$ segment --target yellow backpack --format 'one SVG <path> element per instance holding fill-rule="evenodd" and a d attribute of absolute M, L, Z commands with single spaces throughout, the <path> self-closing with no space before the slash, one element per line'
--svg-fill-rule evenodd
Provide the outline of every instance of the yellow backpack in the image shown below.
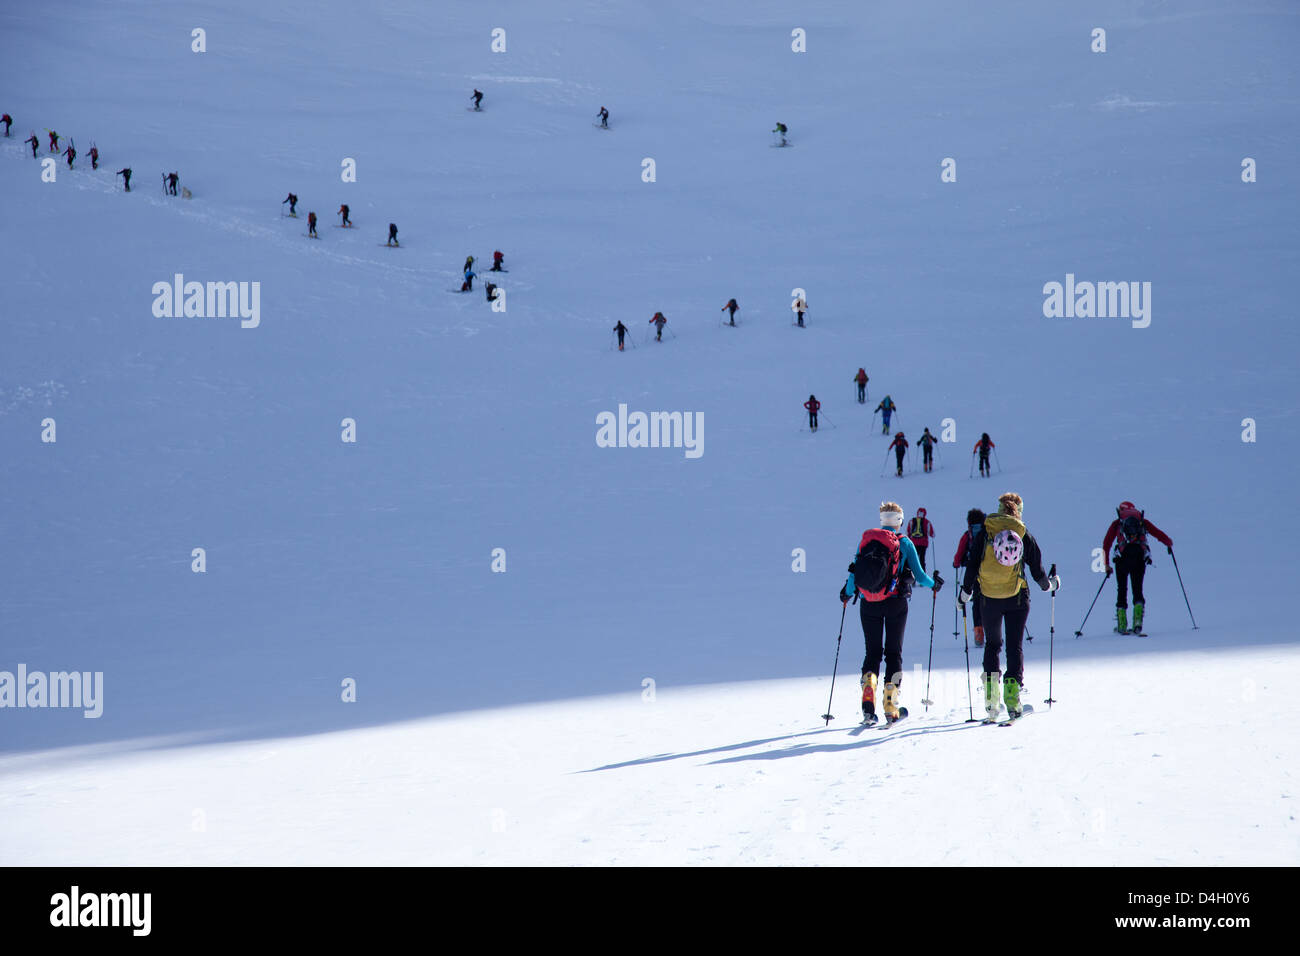
<path fill-rule="evenodd" d="M 1016 596 L 1026 585 L 1023 575 L 1024 536 L 1028 533 L 1025 525 L 1017 518 L 1000 513 L 986 517 L 984 522 L 985 546 L 980 565 L 978 577 L 981 594 L 991 598 L 1006 598 Z"/>

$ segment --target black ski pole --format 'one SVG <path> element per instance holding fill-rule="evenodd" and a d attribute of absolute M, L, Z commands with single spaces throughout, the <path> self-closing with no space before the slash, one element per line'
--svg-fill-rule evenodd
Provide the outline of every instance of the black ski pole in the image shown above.
<path fill-rule="evenodd" d="M 997 464 L 999 473 L 1002 473 L 1002 467 L 1000 463 L 1000 457 L 997 452 L 995 447 L 993 450 L 995 460 Z"/>
<path fill-rule="evenodd" d="M 932 660 L 935 613 L 935 609 L 937 604 L 937 590 L 932 590 L 932 614 L 930 628 L 930 639 L 929 654 L 927 662 L 927 671 L 926 694 L 922 702 L 928 712 L 928 706 L 934 704 L 930 697 L 930 680 Z"/>
<path fill-rule="evenodd" d="M 842 632 L 847 609 L 848 601 L 843 602 L 842 617 L 839 635 L 837 638 L 837 646 L 830 693 L 828 697 L 828 703 L 827 712 L 822 716 L 828 726 L 830 720 L 834 719 L 830 711 L 838 665 L 838 659 L 842 637 Z"/>
<path fill-rule="evenodd" d="M 965 723 L 974 723 L 979 721 L 973 715 L 973 692 L 971 686 L 969 654 L 969 643 L 967 633 L 967 618 L 966 607 L 963 603 L 962 608 L 962 624 L 963 636 L 965 647 L 966 669 L 968 684 L 968 712 L 970 716 Z"/>
<path fill-rule="evenodd" d="M 1192 613 L 1180 572 L 1172 547 L 1171 545 L 1168 550 L 1170 555 L 1173 560 L 1185 601 L 1189 612 L 1189 616 L 1193 624 L 1193 629 L 1199 629 L 1195 621 L 1194 614 Z"/>
<path fill-rule="evenodd" d="M 1052 695 L 1054 658 L 1054 620 L 1055 600 L 1057 588 L 1054 587 L 1051 592 L 1051 617 L 1049 651 L 1049 696 L 1044 702 L 1049 704 L 1049 710 L 1055 701 Z M 1056 567 L 1054 563 L 1049 572 L 1049 578 L 1054 578 L 1056 574 Z"/>
<path fill-rule="evenodd" d="M 1094 606 L 1111 573 L 1111 569 L 1108 568 L 1105 576 L 1083 620 L 1079 628 L 1075 633 L 1076 638 L 1082 636 L 1082 629 L 1091 613 Z"/>
<path fill-rule="evenodd" d="M 957 630 L 958 622 L 958 606 L 957 595 L 960 591 L 961 583 L 961 568 L 955 569 L 957 576 L 956 585 L 954 591 L 954 630 L 953 634 L 955 638 L 959 636 L 959 631 Z"/>

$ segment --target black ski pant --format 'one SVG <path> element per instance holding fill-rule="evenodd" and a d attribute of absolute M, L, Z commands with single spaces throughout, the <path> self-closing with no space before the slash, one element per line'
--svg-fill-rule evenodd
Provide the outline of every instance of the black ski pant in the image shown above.
<path fill-rule="evenodd" d="M 901 686 L 903 670 L 902 651 L 908 611 L 908 599 L 901 592 L 883 601 L 875 602 L 860 600 L 860 618 L 865 638 L 866 654 L 861 673 L 879 673 L 882 657 L 885 664 L 885 681 Z"/>
<path fill-rule="evenodd" d="M 987 451 L 981 451 L 979 457 L 979 467 L 981 474 L 983 474 L 991 472 L 989 460 L 989 456 Z"/>
<path fill-rule="evenodd" d="M 814 431 L 817 430 L 818 424 L 817 417 L 817 413 L 811 411 L 809 414 L 810 430 Z"/>
<path fill-rule="evenodd" d="M 797 315 L 797 322 L 798 326 L 803 327 L 804 324 L 803 319 L 804 313 L 800 311 Z"/>
<path fill-rule="evenodd" d="M 1023 656 L 1023 642 L 1029 610 L 1028 588 L 1022 588 L 1017 595 L 1009 598 L 993 598 L 981 596 L 983 624 L 985 638 L 983 668 L 985 673 L 1000 672 L 1001 654 L 1005 640 L 1006 650 L 1006 665 L 1005 676 L 1023 684 L 1024 661 Z"/>
<path fill-rule="evenodd" d="M 858 383 L 858 403 L 865 403 L 866 383 Z"/>
<path fill-rule="evenodd" d="M 904 459 L 906 451 L 901 447 L 896 447 L 895 450 L 896 457 L 897 471 L 901 474 L 903 470 Z"/>
<path fill-rule="evenodd" d="M 1148 559 L 1145 550 L 1140 544 L 1132 543 L 1124 548 L 1114 562 L 1117 584 L 1117 608 L 1128 608 L 1127 591 L 1131 579 L 1134 604 L 1145 604 L 1143 592 L 1143 582 Z"/>
<path fill-rule="evenodd" d="M 923 446 L 923 464 L 927 469 L 932 465 L 933 457 L 933 452 L 931 446 Z"/>
<path fill-rule="evenodd" d="M 923 570 L 927 570 L 926 565 L 926 552 L 928 548 L 928 544 L 920 544 L 913 540 L 913 544 L 917 552 L 920 564 Z"/>

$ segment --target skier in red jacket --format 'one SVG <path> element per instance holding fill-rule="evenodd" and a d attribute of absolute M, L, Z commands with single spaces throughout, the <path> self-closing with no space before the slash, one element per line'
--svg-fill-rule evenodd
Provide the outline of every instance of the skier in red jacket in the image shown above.
<path fill-rule="evenodd" d="M 1144 513 L 1129 501 L 1124 501 L 1117 507 L 1117 518 L 1111 522 L 1103 542 L 1107 578 L 1112 572 L 1112 545 L 1114 545 L 1114 572 L 1117 578 L 1117 629 L 1120 634 L 1130 633 L 1127 618 L 1127 583 L 1132 580 L 1134 606 L 1132 633 L 1141 634 L 1145 607 L 1143 580 L 1146 566 L 1151 563 L 1149 547 L 1146 538 L 1148 533 L 1156 537 L 1172 555 L 1172 539 L 1144 517 Z"/>
<path fill-rule="evenodd" d="M 857 384 L 858 400 L 858 404 L 864 404 L 866 399 L 866 389 L 869 378 L 864 368 L 860 367 L 853 380 Z"/>
<path fill-rule="evenodd" d="M 965 568 L 973 560 L 978 560 L 979 556 L 969 554 L 970 546 L 975 537 L 981 532 L 986 515 L 981 509 L 969 509 L 967 516 L 967 529 L 962 535 L 953 560 L 953 569 Z M 977 582 L 972 594 L 974 599 L 970 602 L 973 609 L 974 643 L 981 648 L 984 643 L 984 630 L 982 625 L 981 604 Z"/>
<path fill-rule="evenodd" d="M 978 452 L 979 456 L 979 467 L 981 476 L 991 476 L 991 468 L 989 460 L 990 451 L 996 446 L 987 433 L 983 433 L 981 437 L 975 444 L 973 448 L 973 453 Z"/>
<path fill-rule="evenodd" d="M 809 419 L 810 431 L 816 432 L 818 428 L 818 421 L 817 417 L 821 404 L 815 397 L 815 395 L 810 394 L 809 400 L 803 403 L 803 407 L 808 411 Z"/>
<path fill-rule="evenodd" d="M 903 432 L 899 431 L 895 436 L 887 450 L 891 449 L 895 451 L 896 459 L 896 473 L 898 477 L 903 475 L 904 458 L 910 443 L 906 440 Z"/>
<path fill-rule="evenodd" d="M 916 549 L 922 569 L 926 571 L 926 552 L 931 538 L 936 534 L 933 526 L 926 516 L 928 511 L 923 507 L 919 507 L 913 519 L 909 522 L 907 535 Z"/>
<path fill-rule="evenodd" d="M 662 332 L 664 327 L 667 323 L 667 319 L 663 316 L 662 312 L 656 312 L 654 316 L 648 322 L 656 326 L 656 332 L 655 341 L 661 341 Z"/>

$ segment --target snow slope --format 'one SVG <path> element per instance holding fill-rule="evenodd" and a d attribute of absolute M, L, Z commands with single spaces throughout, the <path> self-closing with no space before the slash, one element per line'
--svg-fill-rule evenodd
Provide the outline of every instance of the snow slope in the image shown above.
<path fill-rule="evenodd" d="M 1 669 L 103 671 L 105 712 L 0 709 L 0 799 L 31 842 L 0 850 L 4 862 L 306 861 L 535 862 L 831 861 L 835 833 L 809 847 L 740 831 L 785 817 L 765 803 L 696 796 L 768 777 L 821 827 L 827 802 L 865 823 L 874 807 L 866 780 L 906 778 L 921 860 L 973 863 L 1010 833 L 1040 862 L 1278 862 L 1295 851 L 1286 675 L 1296 667 L 1291 605 L 1297 329 L 1291 319 L 1297 189 L 1283 165 L 1296 148 L 1295 7 L 1283 2 L 1098 3 L 1076 14 L 1053 5 L 708 3 L 353 4 L 52 3 L 0 11 L 0 107 L 18 122 L 0 149 L 6 308 L 0 361 Z M 917 721 L 876 744 L 836 729 L 851 712 L 861 631 L 846 625 L 837 725 L 815 732 L 832 656 L 841 571 L 883 497 L 930 511 L 945 568 L 966 511 L 1010 487 L 1026 497 L 1028 523 L 1060 571 L 1055 712 L 978 743 L 952 728 L 954 706 L 920 715 L 920 681 L 903 685 Z M 1200 629 L 1194 632 L 1164 552 L 1148 575 L 1148 641 L 1107 638 L 1108 589 L 1079 641 L 1071 636 L 1098 587 L 1091 556 L 1121 498 L 1137 500 L 1174 539 Z M 932 823 L 968 785 L 997 790 L 1040 767 L 1031 794 L 1069 806 L 1104 792 L 1109 848 L 1040 813 L 980 834 Z M 1044 319 L 1042 285 L 1067 275 L 1154 285 L 1150 328 L 1115 319 Z M 185 278 L 261 282 L 262 324 L 152 316 L 154 282 Z M 703 412 L 705 451 L 597 448 L 596 414 L 629 408 Z M 885 439 L 868 428 L 870 409 L 887 390 L 910 437 L 951 417 L 958 433 L 935 474 L 881 479 Z M 435 827 L 426 841 L 386 827 L 414 809 L 480 823 L 497 806 L 529 823 L 530 847 Z M 496 247 L 507 253 L 507 312 L 451 293 L 467 252 L 485 264 Z M 1204 848 L 1199 806 L 1150 833 L 1142 806 L 1183 806 L 1210 768 L 1240 763 L 1241 776 L 1216 781 L 1204 812 L 1233 821 Z M 19 140 L 49 126 L 74 137 L 84 159 L 47 184 Z M 725 757 L 822 747 L 806 761 L 684 759 L 578 774 L 628 760 L 768 740 Z M 1047 600 L 1035 598 L 1028 674 L 1032 700 L 1046 696 Z M 189 821 L 196 806 L 227 829 L 219 850 L 185 842 L 155 821 Z M 984 483 L 967 478 L 970 444 L 986 429 L 997 442 L 1003 473 Z M 951 588 L 939 598 L 936 663 L 949 676 L 964 666 L 950 632 Z M 918 596 L 906 645 L 908 670 L 923 656 L 928 624 Z M 807 393 L 821 397 L 832 430 L 799 432 Z M 175 168 L 195 199 L 164 198 L 156 176 Z M 872 375 L 870 405 L 855 405 L 850 379 L 860 364 Z M 792 289 L 808 290 L 810 327 L 791 328 Z M 644 341 L 654 311 L 667 314 L 675 339 Z M 610 326 L 631 325 L 638 348 L 612 352 Z M 767 149 L 775 120 L 789 124 L 794 149 Z M 742 328 L 721 328 L 719 306 L 738 297 Z M 304 219 L 281 219 L 279 201 L 292 189 Z M 321 215 L 320 243 L 302 238 L 308 209 Z M 111 174 L 128 163 L 137 177 L 127 197 Z M 400 225 L 401 250 L 381 249 L 388 221 Z M 1108 29 L 1108 53 L 1088 51 L 1095 26 Z M 92 138 L 104 156 L 98 173 L 82 165 Z M 808 30 L 808 53 L 789 51 L 794 26 Z M 1259 161 L 1258 183 L 1239 181 L 1245 156 Z M 483 114 L 464 110 L 473 86 L 486 92 Z M 591 128 L 599 105 L 611 108 L 612 131 Z M 944 157 L 957 159 L 958 182 L 939 182 Z M 192 28 L 207 29 L 207 53 L 190 52 Z M 58 443 L 39 441 L 43 418 L 57 420 Z M 357 420 L 357 444 L 339 441 L 342 419 Z M 344 157 L 357 160 L 358 182 L 339 182 Z M 358 228 L 330 228 L 343 201 Z M 194 547 L 207 549 L 207 573 L 189 571 Z M 494 27 L 507 30 L 507 53 L 490 52 Z M 491 573 L 492 549 L 506 549 L 507 573 Z M 1257 420 L 1258 442 L 1240 441 L 1245 417 Z M 339 701 L 344 678 L 356 680 L 357 703 Z M 644 679 L 656 681 L 658 704 L 640 702 Z M 793 549 L 807 551 L 807 573 L 791 573 Z M 320 814 L 296 816 L 305 787 Z"/>

